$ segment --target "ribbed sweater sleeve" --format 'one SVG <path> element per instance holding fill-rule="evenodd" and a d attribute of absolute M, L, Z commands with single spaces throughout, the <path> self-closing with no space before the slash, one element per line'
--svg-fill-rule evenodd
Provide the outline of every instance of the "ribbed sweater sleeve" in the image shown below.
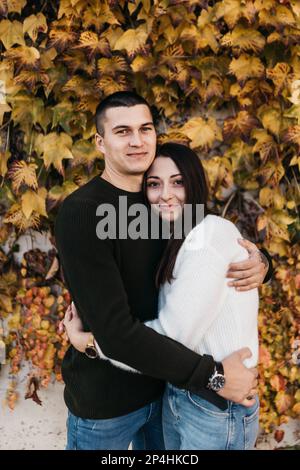
<path fill-rule="evenodd" d="M 205 386 L 214 368 L 214 362 L 212 356 L 201 356 L 168 337 L 159 334 L 136 319 L 131 315 L 126 293 L 117 263 L 114 254 L 114 246 L 112 240 L 99 240 L 96 235 L 96 206 L 93 202 L 73 199 L 64 203 L 56 220 L 55 233 L 58 250 L 62 264 L 64 275 L 73 300 L 85 324 L 93 333 L 104 354 L 114 360 L 125 363 L 147 375 L 164 380 L 191 391 L 196 392 Z"/>

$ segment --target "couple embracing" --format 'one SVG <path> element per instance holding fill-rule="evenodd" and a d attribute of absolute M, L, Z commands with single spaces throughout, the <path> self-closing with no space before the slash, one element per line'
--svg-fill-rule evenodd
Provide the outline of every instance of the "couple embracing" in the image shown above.
<path fill-rule="evenodd" d="M 105 157 L 105 170 L 67 197 L 61 207 L 56 220 L 55 236 L 66 283 L 73 300 L 62 323 L 72 344 L 63 359 L 62 372 L 65 383 L 65 401 L 68 408 L 67 433 L 67 449 L 124 450 L 131 444 L 134 450 L 251 449 L 255 443 L 258 431 L 259 404 L 257 394 L 258 333 L 257 329 L 258 295 L 257 287 L 271 277 L 272 267 L 268 253 L 257 249 L 253 243 L 243 240 L 239 231 L 233 223 L 210 212 L 207 206 L 208 188 L 204 170 L 198 156 L 186 146 L 170 142 L 157 147 L 155 127 L 150 107 L 142 97 L 132 92 L 118 92 L 107 97 L 97 107 L 95 144 Z M 138 236 L 138 231 L 120 236 L 118 228 L 125 216 L 119 202 L 126 199 L 126 219 L 131 228 L 138 207 L 146 207 L 147 236 Z M 116 214 L 114 230 L 96 230 L 111 206 Z M 161 222 L 159 236 L 152 236 L 153 212 Z M 179 225 L 190 225 L 188 230 L 175 233 Z M 163 236 L 164 226 L 169 226 L 169 237 Z"/>

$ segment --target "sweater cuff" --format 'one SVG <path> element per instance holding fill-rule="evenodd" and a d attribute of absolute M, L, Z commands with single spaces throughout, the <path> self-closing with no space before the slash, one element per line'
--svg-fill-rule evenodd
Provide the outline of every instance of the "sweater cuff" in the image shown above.
<path fill-rule="evenodd" d="M 206 388 L 209 381 L 209 379 L 212 375 L 214 371 L 215 367 L 215 362 L 212 356 L 208 355 L 203 355 L 199 361 L 193 373 L 186 384 L 184 388 L 193 393 L 199 393 L 201 389 Z"/>
<path fill-rule="evenodd" d="M 263 283 L 265 283 L 269 281 L 272 278 L 273 274 L 273 268 L 272 259 L 270 255 L 266 249 L 262 248 L 260 250 L 267 259 L 269 264 L 269 267 L 265 277 L 263 281 Z"/>

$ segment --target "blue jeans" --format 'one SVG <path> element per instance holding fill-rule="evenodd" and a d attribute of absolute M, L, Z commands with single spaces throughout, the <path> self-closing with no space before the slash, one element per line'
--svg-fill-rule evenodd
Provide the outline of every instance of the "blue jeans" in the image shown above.
<path fill-rule="evenodd" d="M 259 403 L 257 398 L 256 404 L 249 408 L 236 404 L 232 402 L 228 402 L 228 409 L 223 411 L 214 405 L 198 396 L 190 392 L 185 391 L 168 384 L 165 393 L 163 400 L 163 427 L 165 444 L 167 450 L 241 450 L 252 449 L 255 444 L 259 428 Z"/>
<path fill-rule="evenodd" d="M 165 450 L 162 427 L 162 399 L 161 399 L 126 415 L 110 419 L 83 419 L 75 416 L 69 412 L 67 422 L 67 445 L 66 450 L 127 450 L 131 441 L 134 450 Z"/>

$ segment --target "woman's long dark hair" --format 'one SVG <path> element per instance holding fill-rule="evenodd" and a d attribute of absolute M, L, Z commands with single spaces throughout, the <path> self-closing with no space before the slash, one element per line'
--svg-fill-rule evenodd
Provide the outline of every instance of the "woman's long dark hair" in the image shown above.
<path fill-rule="evenodd" d="M 198 203 L 204 205 L 204 217 L 208 212 L 207 208 L 208 192 L 208 187 L 205 172 L 201 162 L 196 153 L 186 146 L 181 144 L 173 143 L 165 143 L 157 148 L 156 157 L 163 157 L 170 158 L 177 166 L 182 176 L 186 197 L 185 204 L 190 204 L 192 208 L 192 228 L 196 225 L 197 221 L 196 216 L 196 209 Z M 171 238 L 168 242 L 157 271 L 156 280 L 157 287 L 163 284 L 167 281 L 170 282 L 173 278 L 173 272 L 178 252 L 185 239 L 184 236 L 180 239 Z M 144 177 L 144 181 L 143 188 L 146 193 L 146 183 L 147 171 Z"/>

